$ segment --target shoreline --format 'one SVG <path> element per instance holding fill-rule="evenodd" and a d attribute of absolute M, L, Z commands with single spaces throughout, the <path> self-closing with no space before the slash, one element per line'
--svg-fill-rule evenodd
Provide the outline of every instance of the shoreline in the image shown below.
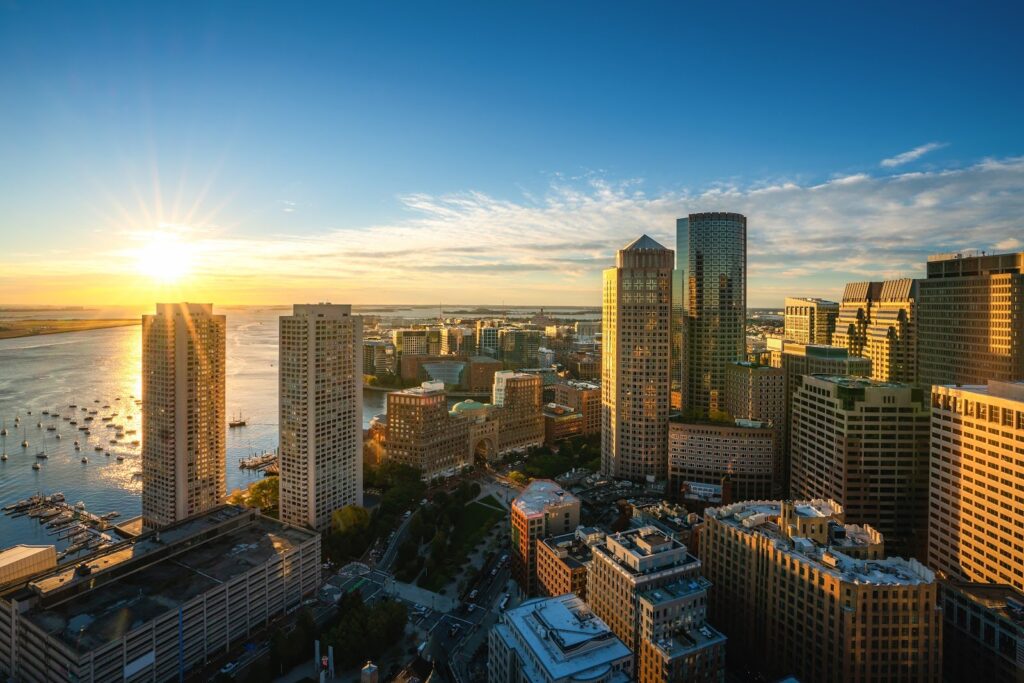
<path fill-rule="evenodd" d="M 137 319 L 0 319 L 0 340 L 11 339 L 94 330 L 101 329 L 107 329 L 141 324 L 141 320 Z"/>

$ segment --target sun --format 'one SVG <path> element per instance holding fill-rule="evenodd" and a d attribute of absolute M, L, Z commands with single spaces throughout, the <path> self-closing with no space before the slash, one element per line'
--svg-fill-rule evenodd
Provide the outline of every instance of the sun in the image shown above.
<path fill-rule="evenodd" d="M 189 246 L 176 235 L 164 232 L 152 232 L 143 237 L 144 243 L 135 253 L 136 265 L 138 272 L 158 282 L 166 284 L 177 282 L 189 273 L 193 264 L 194 256 Z"/>

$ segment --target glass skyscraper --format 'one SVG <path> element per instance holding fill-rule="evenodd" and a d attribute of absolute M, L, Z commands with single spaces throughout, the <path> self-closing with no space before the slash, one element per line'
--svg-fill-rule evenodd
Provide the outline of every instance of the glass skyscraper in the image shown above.
<path fill-rule="evenodd" d="M 693 214 L 677 220 L 676 272 L 674 282 L 673 370 L 677 378 L 682 410 L 689 414 L 704 415 L 724 407 L 725 376 L 727 364 L 745 359 L 746 347 L 746 217 L 735 213 L 713 212 Z"/>

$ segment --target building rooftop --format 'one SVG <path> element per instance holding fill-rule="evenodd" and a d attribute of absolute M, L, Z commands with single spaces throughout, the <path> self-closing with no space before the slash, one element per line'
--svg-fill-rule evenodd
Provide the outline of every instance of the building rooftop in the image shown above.
<path fill-rule="evenodd" d="M 27 589 L 40 599 L 25 615 L 43 630 L 80 652 L 95 649 L 115 640 L 144 623 L 179 607 L 206 591 L 246 573 L 314 537 L 314 532 L 292 527 L 243 509 L 225 506 L 210 513 L 192 518 L 159 532 L 151 532 L 85 558 L 74 566 L 65 566 L 42 575 L 28 584 Z M 87 573 L 78 569 L 84 565 L 90 569 Z"/>
<path fill-rule="evenodd" d="M 400 390 L 392 393 L 411 395 L 418 395 L 422 396 L 439 394 L 445 391 L 443 382 L 435 381 L 425 381 L 418 387 L 413 387 Z"/>
<path fill-rule="evenodd" d="M 543 539 L 543 543 L 555 553 L 568 567 L 575 569 L 587 565 L 592 557 L 592 549 L 576 532 L 572 532 Z"/>
<path fill-rule="evenodd" d="M 502 621 L 493 628 L 512 647 L 519 649 L 525 644 L 534 657 L 519 656 L 524 668 L 523 674 L 528 679 L 573 680 L 586 681 L 607 675 L 612 666 L 632 654 L 627 646 L 615 636 L 604 622 L 591 612 L 587 604 L 571 593 L 560 597 L 532 599 L 503 614 Z M 629 681 L 628 675 L 623 672 L 607 679 L 616 683 Z M 543 674 L 531 671 L 536 662 L 544 669 Z M 508 629 L 514 630 L 519 638 L 509 637 Z"/>
<path fill-rule="evenodd" d="M 866 377 L 843 375 L 813 374 L 812 377 L 818 380 L 834 384 L 842 388 L 856 389 L 875 388 L 909 388 L 911 385 L 877 380 Z"/>
<path fill-rule="evenodd" d="M 607 536 L 604 544 L 595 545 L 592 551 L 608 557 L 619 569 L 634 577 L 644 576 L 666 570 L 699 563 L 696 557 L 690 554 L 684 544 L 652 525 L 629 529 Z"/>
<path fill-rule="evenodd" d="M 644 234 L 623 248 L 623 251 L 629 251 L 642 249 L 665 250 L 665 247 L 645 234 Z"/>
<path fill-rule="evenodd" d="M 704 519 L 715 519 L 722 523 L 770 538 L 777 549 L 792 556 L 799 561 L 809 563 L 847 582 L 858 584 L 885 585 L 914 585 L 934 582 L 934 573 L 916 560 L 891 557 L 884 559 L 864 559 L 850 556 L 847 552 L 858 554 L 873 546 L 882 546 L 882 536 L 870 527 L 842 523 L 843 508 L 832 500 L 818 500 L 792 502 L 793 513 L 796 518 L 828 520 L 827 544 L 806 536 L 790 535 L 791 531 L 782 527 L 783 501 L 746 501 L 706 510 Z"/>
<path fill-rule="evenodd" d="M 955 590 L 987 610 L 995 613 L 1007 620 L 1024 626 L 1024 593 L 1006 584 L 994 584 L 959 581 L 946 581 L 947 588 Z"/>
<path fill-rule="evenodd" d="M 836 302 L 815 297 L 794 297 L 788 296 L 784 298 L 788 301 L 796 301 L 816 304 L 821 305 L 833 305 L 838 306 L 838 302 Z"/>
<path fill-rule="evenodd" d="M 562 488 L 559 484 L 551 480 L 535 479 L 512 501 L 512 506 L 526 516 L 543 515 L 549 506 L 564 505 L 575 503 L 579 504 L 579 499 L 575 496 Z"/>
<path fill-rule="evenodd" d="M 962 392 L 1019 402 L 1024 402 L 1024 381 L 1005 381 L 989 380 L 987 385 L 943 385 L 948 389 L 955 389 Z"/>

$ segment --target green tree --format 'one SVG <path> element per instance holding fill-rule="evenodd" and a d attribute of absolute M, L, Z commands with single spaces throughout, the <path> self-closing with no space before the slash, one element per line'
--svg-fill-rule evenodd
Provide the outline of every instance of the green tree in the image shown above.
<path fill-rule="evenodd" d="M 348 505 L 333 512 L 331 522 L 332 529 L 338 533 L 347 534 L 357 533 L 368 528 L 370 524 L 370 514 L 365 508 L 355 505 Z"/>
<path fill-rule="evenodd" d="M 517 486 L 524 486 L 528 484 L 529 480 L 527 476 L 521 472 L 517 471 L 512 471 L 508 476 L 509 481 L 513 484 Z"/>
<path fill-rule="evenodd" d="M 248 493 L 248 502 L 249 506 L 258 508 L 261 510 L 268 510 L 272 508 L 277 508 L 279 501 L 279 478 L 276 476 L 269 476 L 250 485 Z"/>

